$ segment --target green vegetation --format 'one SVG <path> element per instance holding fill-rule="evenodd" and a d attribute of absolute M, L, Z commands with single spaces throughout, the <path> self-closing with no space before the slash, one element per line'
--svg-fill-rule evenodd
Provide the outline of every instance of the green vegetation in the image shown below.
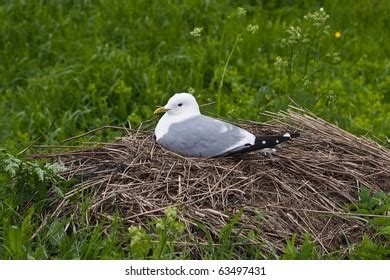
<path fill-rule="evenodd" d="M 61 166 L 36 162 L 22 158 L 31 151 L 25 148 L 33 144 L 56 144 L 67 138 L 104 125 L 136 125 L 152 117 L 156 105 L 162 105 L 175 92 L 189 91 L 195 94 L 200 103 L 216 102 L 203 110 L 230 119 L 266 120 L 260 112 L 286 109 L 289 104 L 297 104 L 353 133 L 373 137 L 381 144 L 389 146 L 390 124 L 390 43 L 390 1 L 309 1 L 250 1 L 246 3 L 239 1 L 45 1 L 9 1 L 0 3 L 0 259 L 38 259 L 161 258 L 188 258 L 191 247 L 176 245 L 183 230 L 175 210 L 168 210 L 166 216 L 142 227 L 126 229 L 119 216 L 113 223 L 102 219 L 99 223 L 74 216 L 41 220 L 53 199 L 62 196 L 73 184 L 56 175 Z M 199 246 L 199 258 L 276 258 L 275 254 L 247 245 L 253 232 L 246 237 L 237 237 L 232 232 L 238 221 L 234 218 L 220 233 L 220 246 L 211 245 L 214 241 L 204 228 L 208 243 Z M 350 244 L 349 258 L 390 258 L 389 238 L 390 228 L 389 219 L 372 216 L 368 223 L 381 242 L 364 237 L 359 244 Z M 389 194 L 384 193 L 372 194 L 362 191 L 360 204 L 347 206 L 351 212 L 377 215 L 390 212 Z M 302 245 L 296 245 L 295 237 L 287 241 L 283 259 L 321 258 L 308 235 Z M 113 139 L 118 133 L 106 130 L 95 135 L 97 141 Z M 88 198 L 80 194 L 80 206 L 88 217 Z"/>

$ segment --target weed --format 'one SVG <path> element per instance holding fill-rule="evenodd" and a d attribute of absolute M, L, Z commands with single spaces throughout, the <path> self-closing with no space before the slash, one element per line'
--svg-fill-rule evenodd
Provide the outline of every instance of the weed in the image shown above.
<path fill-rule="evenodd" d="M 287 240 L 287 245 L 286 243 L 285 251 L 282 259 L 308 260 L 311 259 L 317 259 L 318 257 L 317 253 L 316 252 L 316 245 L 311 240 L 309 235 L 305 235 L 304 238 L 302 245 L 298 249 L 296 246 L 295 242 L 296 236 L 294 235 L 291 239 Z"/>
<path fill-rule="evenodd" d="M 184 225 L 178 221 L 177 212 L 177 208 L 167 208 L 165 211 L 165 216 L 152 221 L 152 230 L 156 232 L 158 238 L 153 238 L 151 234 L 146 232 L 144 228 L 133 226 L 129 228 L 129 233 L 131 237 L 131 241 L 130 245 L 132 257 L 138 259 L 148 259 L 146 258 L 158 259 L 175 258 L 180 257 L 180 253 L 175 253 L 175 243 L 182 235 L 184 229 Z"/>
<path fill-rule="evenodd" d="M 367 214 L 368 225 L 373 228 L 381 235 L 387 238 L 388 241 L 390 241 L 390 193 L 380 192 L 372 193 L 369 189 L 365 187 L 361 187 L 359 190 L 359 202 L 357 203 L 347 205 L 348 209 L 353 213 L 363 214 Z"/>

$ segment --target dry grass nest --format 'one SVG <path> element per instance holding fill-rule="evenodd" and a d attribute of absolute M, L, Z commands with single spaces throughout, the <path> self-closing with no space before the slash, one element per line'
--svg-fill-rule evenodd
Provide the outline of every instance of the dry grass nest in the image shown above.
<path fill-rule="evenodd" d="M 165 209 L 174 206 L 178 208 L 179 219 L 186 225 L 186 240 L 197 244 L 205 242 L 204 233 L 198 228 L 199 222 L 210 231 L 213 236 L 217 236 L 220 229 L 225 226 L 237 211 L 243 211 L 237 226 L 242 234 L 251 230 L 261 232 L 252 243 L 266 245 L 276 254 L 282 252 L 287 238 L 295 234 L 300 238 L 308 232 L 324 254 L 345 248 L 347 244 L 361 238 L 363 233 L 368 231 L 365 217 L 349 213 L 344 205 L 358 202 L 358 189 L 364 186 L 374 191 L 390 192 L 390 155 L 389 150 L 370 140 L 357 137 L 305 111 L 296 109 L 291 111 L 271 114 L 273 120 L 269 123 L 242 122 L 238 124 L 258 135 L 283 133 L 287 131 L 299 131 L 302 136 L 280 145 L 280 150 L 272 155 L 255 152 L 232 158 L 203 159 L 199 158 L 185 158 L 164 149 L 154 142 L 152 130 L 130 130 L 126 136 L 112 143 L 106 143 L 98 147 L 47 154 L 43 156 L 60 161 L 67 169 L 61 175 L 66 178 L 77 178 L 78 184 L 62 198 L 57 200 L 49 214 L 53 217 L 80 213 L 80 203 L 72 202 L 72 197 L 81 192 L 91 194 L 93 202 L 89 212 L 95 219 L 112 218 L 119 212 L 127 225 L 142 225 L 152 218 L 163 215 Z"/>

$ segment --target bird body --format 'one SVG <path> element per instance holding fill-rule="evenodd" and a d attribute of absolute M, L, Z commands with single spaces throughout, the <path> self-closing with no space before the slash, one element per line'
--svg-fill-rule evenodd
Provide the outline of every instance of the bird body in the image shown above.
<path fill-rule="evenodd" d="M 243 148 L 247 144 L 254 144 L 255 140 L 255 136 L 247 131 L 236 126 L 202 115 L 198 115 L 189 118 L 179 123 L 174 123 L 169 126 L 169 132 L 157 140 L 158 143 L 169 149 L 176 147 L 180 147 L 180 153 L 187 156 L 212 157 L 218 156 L 232 150 Z"/>
<path fill-rule="evenodd" d="M 236 126 L 201 114 L 195 98 L 191 95 L 187 93 L 178 93 L 171 97 L 166 105 L 157 109 L 155 113 L 166 112 L 159 121 L 156 127 L 155 134 L 157 143 L 172 151 L 185 156 L 196 157 L 210 157 L 229 156 L 259 150 L 266 152 L 273 151 L 275 146 L 299 135 L 287 133 L 282 135 L 274 136 L 256 136 L 248 131 Z"/>

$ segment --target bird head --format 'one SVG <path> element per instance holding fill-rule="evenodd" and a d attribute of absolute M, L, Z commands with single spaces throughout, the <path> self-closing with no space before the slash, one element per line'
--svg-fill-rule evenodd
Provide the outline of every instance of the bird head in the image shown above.
<path fill-rule="evenodd" d="M 169 115 L 187 115 L 185 116 L 194 115 L 198 115 L 200 114 L 199 107 L 195 98 L 195 97 L 188 93 L 176 93 L 168 100 L 167 104 L 162 107 L 157 108 L 154 112 L 155 114 L 160 113 L 166 113 Z"/>

